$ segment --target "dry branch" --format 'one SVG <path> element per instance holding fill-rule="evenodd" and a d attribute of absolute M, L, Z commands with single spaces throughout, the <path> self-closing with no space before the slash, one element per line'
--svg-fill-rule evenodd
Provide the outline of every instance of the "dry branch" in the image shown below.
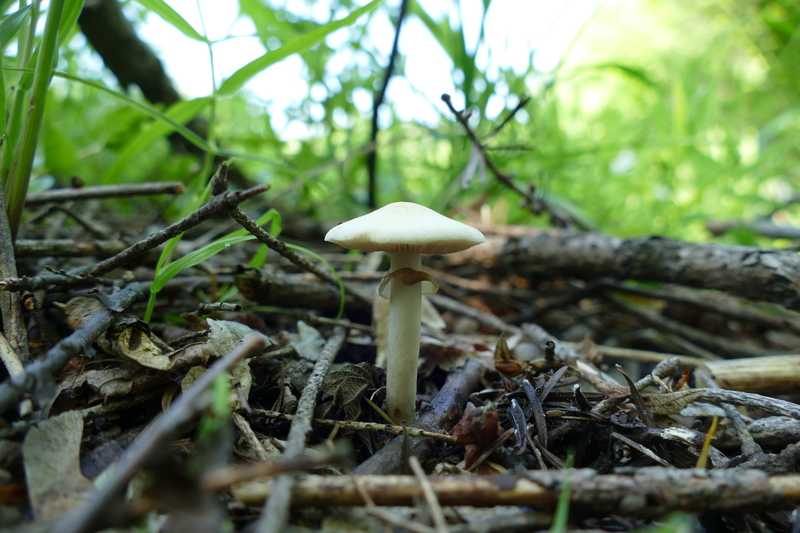
<path fill-rule="evenodd" d="M 606 277 L 675 283 L 687 286 L 720 290 L 753 300 L 773 302 L 790 309 L 800 310 L 800 257 L 794 252 L 761 249 L 753 247 L 690 243 L 656 237 L 625 239 L 610 237 L 594 233 L 579 233 L 566 230 L 551 230 L 518 239 L 510 239 L 503 248 L 501 261 L 505 269 L 518 275 L 555 276 L 570 276 L 585 279 L 593 279 Z"/>
<path fill-rule="evenodd" d="M 40 193 L 27 195 L 25 205 L 28 208 L 37 206 L 52 202 L 61 202 L 105 198 L 115 198 L 164 194 L 176 194 L 184 192 L 186 189 L 182 182 L 151 182 L 136 184 L 117 184 L 113 185 L 55 189 Z"/>
<path fill-rule="evenodd" d="M 677 470 L 673 468 L 652 467 L 624 469 L 616 474 L 602 475 L 591 469 L 528 471 L 522 476 L 510 475 L 478 477 L 456 476 L 432 476 L 428 478 L 441 505 L 466 505 L 482 507 L 501 505 L 520 505 L 549 510 L 554 509 L 567 475 L 571 480 L 570 514 L 605 516 L 612 514 L 642 517 L 658 517 L 672 511 L 695 512 L 759 512 L 791 509 L 800 503 L 800 475 L 794 474 L 771 476 L 761 470 L 743 469 L 713 470 Z M 319 506 L 358 506 L 364 503 L 351 476 L 308 476 L 297 481 L 292 497 L 296 505 Z M 412 506 L 415 499 L 423 496 L 419 481 L 413 476 L 358 476 L 360 485 L 379 506 Z M 249 505 L 257 505 L 270 493 L 273 481 L 261 481 L 246 484 L 234 489 L 234 496 Z"/>
<path fill-rule="evenodd" d="M 44 394 L 52 385 L 51 374 L 62 369 L 69 359 L 79 354 L 85 347 L 95 341 L 108 327 L 119 313 L 107 308 L 97 313 L 81 327 L 50 349 L 44 357 L 26 367 L 24 372 L 7 380 L 0 385 L 0 413 L 1 415 L 26 393 L 32 391 L 40 391 Z M 118 310 L 123 310 L 140 297 L 144 289 L 139 283 L 133 283 L 110 297 Z"/>
<path fill-rule="evenodd" d="M 435 432 L 447 431 L 460 419 L 468 397 L 479 385 L 483 368 L 479 361 L 470 358 L 462 368 L 452 370 L 445 383 L 431 403 L 410 427 Z M 383 473 L 394 473 L 400 471 L 402 458 L 402 436 L 398 436 L 355 469 L 353 473 L 361 475 Z M 423 461 L 430 457 L 437 443 L 435 439 L 424 437 L 410 437 L 410 453 Z"/>

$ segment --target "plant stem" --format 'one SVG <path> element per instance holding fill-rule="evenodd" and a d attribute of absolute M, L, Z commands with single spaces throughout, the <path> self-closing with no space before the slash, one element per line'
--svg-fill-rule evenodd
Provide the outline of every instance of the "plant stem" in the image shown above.
<path fill-rule="evenodd" d="M 58 51 L 58 33 L 65 0 L 52 0 L 49 6 L 43 35 L 40 42 L 33 81 L 33 87 L 28 114 L 22 131 L 21 140 L 8 176 L 6 195 L 9 223 L 12 235 L 15 239 L 19 227 L 24 201 L 26 195 L 43 116 L 47 93 Z"/>

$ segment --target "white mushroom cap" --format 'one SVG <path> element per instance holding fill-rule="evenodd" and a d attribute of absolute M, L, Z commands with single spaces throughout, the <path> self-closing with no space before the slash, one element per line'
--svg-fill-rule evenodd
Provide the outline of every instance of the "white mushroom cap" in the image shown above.
<path fill-rule="evenodd" d="M 330 230 L 325 237 L 326 241 L 335 243 L 346 248 L 360 250 L 365 252 L 382 251 L 391 253 L 398 252 L 430 254 L 446 254 L 463 250 L 484 242 L 484 235 L 476 229 L 446 217 L 428 208 L 410 202 L 400 202 L 390 204 L 371 213 L 340 224 Z"/>

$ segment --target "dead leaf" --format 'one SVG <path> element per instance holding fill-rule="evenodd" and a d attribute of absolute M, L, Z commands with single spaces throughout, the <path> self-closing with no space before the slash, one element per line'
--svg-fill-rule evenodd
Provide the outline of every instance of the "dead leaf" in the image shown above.
<path fill-rule="evenodd" d="M 238 389 L 234 387 L 229 398 L 229 403 L 235 411 L 241 408 L 242 398 L 247 399 L 249 396 L 253 378 L 248 359 L 238 363 L 231 371 L 231 379 L 238 383 Z M 181 383 L 181 390 L 184 394 L 191 386 L 207 369 L 201 366 L 196 366 L 189 369 Z"/>
<path fill-rule="evenodd" d="M 385 372 L 380 368 L 368 363 L 346 364 L 339 370 L 330 373 L 325 379 L 322 385 L 322 399 L 315 411 L 315 418 L 326 418 L 340 420 L 358 420 L 361 415 L 363 405 L 361 399 L 370 391 L 379 388 L 385 383 Z"/>
<path fill-rule="evenodd" d="M 172 353 L 170 367 L 173 371 L 184 372 L 195 366 L 201 366 L 205 367 L 210 359 L 215 359 L 223 356 L 230 352 L 242 339 L 255 330 L 238 322 L 221 320 L 207 319 L 209 327 L 207 342 L 194 343 L 183 347 Z M 265 339 L 267 346 L 276 344 L 271 338 L 259 333 Z"/>
<path fill-rule="evenodd" d="M 297 323 L 298 334 L 292 333 L 288 334 L 291 346 L 294 347 L 297 354 L 307 360 L 314 361 L 318 360 L 325 342 L 325 338 L 314 327 L 310 326 L 300 319 Z"/>
<path fill-rule="evenodd" d="M 46 520 L 65 514 L 73 509 L 82 502 L 87 494 L 93 487 L 92 483 L 84 477 L 80 469 L 79 453 L 83 428 L 83 417 L 75 411 L 70 411 L 43 421 L 29 431 L 23 445 L 24 466 L 30 499 L 37 520 Z"/>
<path fill-rule="evenodd" d="M 170 366 L 170 359 L 162 354 L 162 350 L 154 344 L 149 337 L 149 327 L 143 321 L 133 318 L 119 317 L 105 335 L 100 337 L 97 342 L 99 347 L 106 352 L 135 363 L 143 367 L 158 370 L 168 370 Z"/>

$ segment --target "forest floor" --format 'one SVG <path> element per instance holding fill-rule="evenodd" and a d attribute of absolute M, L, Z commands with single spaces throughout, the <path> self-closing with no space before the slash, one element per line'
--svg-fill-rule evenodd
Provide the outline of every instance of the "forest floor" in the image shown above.
<path fill-rule="evenodd" d="M 657 239 L 618 239 L 590 233 L 490 225 L 471 219 L 487 236 L 486 244 L 453 255 L 425 257 L 423 265 L 440 287 L 423 305 L 416 422 L 404 427 L 386 417 L 385 333 L 389 313 L 375 291 L 389 266 L 383 254 L 347 253 L 322 241 L 326 229 L 311 220 L 285 221 L 281 241 L 260 228 L 247 214 L 265 212 L 260 187 L 233 193 L 218 175 L 210 202 L 171 227 L 131 222 L 158 219 L 157 214 L 110 214 L 99 194 L 77 188 L 69 198 L 45 198 L 15 244 L 17 276 L 0 280 L 4 327 L 0 351 L 0 526 L 13 531 L 341 531 L 481 532 L 502 531 L 798 531 L 800 432 L 800 320 L 800 261 L 795 253 Z M 242 226 L 259 240 L 222 246 L 216 255 L 167 279 L 154 266 L 166 240 L 184 232 L 175 260 Z M 257 269 L 248 265 L 260 242 L 270 247 L 268 262 Z M 160 283 L 153 320 L 142 320 L 153 282 Z M 334 267 L 336 274 L 297 250 L 297 244 L 320 255 Z"/>

